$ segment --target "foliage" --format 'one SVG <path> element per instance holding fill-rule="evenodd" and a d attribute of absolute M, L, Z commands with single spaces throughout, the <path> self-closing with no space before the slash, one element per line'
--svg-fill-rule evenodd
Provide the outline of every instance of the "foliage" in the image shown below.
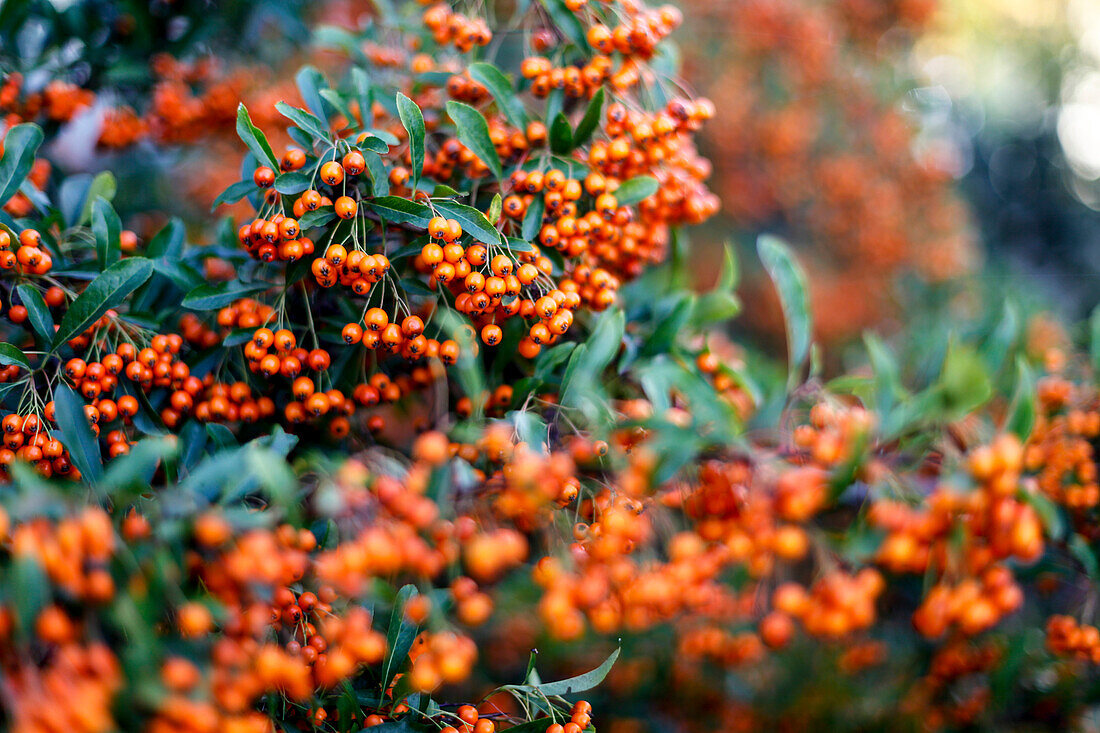
<path fill-rule="evenodd" d="M 738 262 L 729 248 L 712 290 L 691 289 L 686 230 L 717 210 L 692 139 L 715 107 L 678 92 L 667 35 L 681 20 L 674 8 L 548 0 L 486 10 L 382 5 L 361 28 L 320 26 L 313 36 L 342 60 L 300 68 L 293 92 L 264 110 L 234 100 L 190 117 L 142 116 L 147 131 L 98 144 L 210 142 L 195 130 L 215 119 L 236 134 L 243 161 L 218 199 L 250 213 L 192 225 L 172 218 L 151 236 L 138 236 L 112 174 L 54 176 L 44 159 L 77 116 L 50 117 L 47 93 L 28 87 L 40 57 L 21 55 L 4 85 L 9 120 L 0 167 L 0 434 L 0 701 L 11 730 L 318 730 L 578 732 L 605 729 L 851 728 L 1073 725 L 1093 706 L 1100 635 L 1092 625 L 1100 495 L 1092 449 L 1100 428 L 1094 359 L 1051 321 L 1026 315 L 1014 301 L 983 322 L 950 321 L 929 308 L 910 341 L 867 334 L 849 372 L 827 379 L 814 335 L 809 278 L 788 244 L 766 235 L 757 248 L 786 318 L 787 358 L 771 360 L 729 342 L 721 329 L 741 311 Z M 57 99 L 107 92 L 96 74 Z M 68 20 L 39 8 L 11 28 L 45 17 L 59 35 Z M 112 46 L 141 58 L 149 49 L 110 36 Z"/>

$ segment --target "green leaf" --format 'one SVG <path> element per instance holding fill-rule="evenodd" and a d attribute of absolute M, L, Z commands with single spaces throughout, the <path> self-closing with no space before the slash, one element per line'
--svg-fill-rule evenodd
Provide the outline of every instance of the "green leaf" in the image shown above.
<path fill-rule="evenodd" d="M 28 312 L 28 318 L 34 331 L 39 338 L 41 344 L 47 345 L 51 343 L 55 332 L 53 318 L 39 290 L 33 286 L 25 283 L 16 287 L 16 291 L 19 295 L 21 301 Z"/>
<path fill-rule="evenodd" d="M 396 96 L 396 103 L 400 119 L 408 134 L 412 169 L 413 186 L 414 190 L 422 175 L 425 156 L 425 125 L 423 115 L 418 105 L 405 95 L 399 92 Z"/>
<path fill-rule="evenodd" d="M 209 283 L 201 285 L 188 293 L 181 303 L 182 307 L 200 311 L 215 310 L 228 306 L 236 300 L 251 294 L 265 290 L 270 286 L 266 283 L 245 283 L 239 280 L 213 284 Z"/>
<path fill-rule="evenodd" d="M 328 142 L 330 137 L 326 129 L 326 124 L 309 112 L 280 101 L 275 104 L 276 109 L 285 117 L 291 121 L 295 126 L 308 134 L 313 138 Z"/>
<path fill-rule="evenodd" d="M 1005 428 L 1023 441 L 1027 440 L 1031 433 L 1034 426 L 1036 415 L 1035 397 L 1036 393 L 1036 382 L 1035 375 L 1023 354 L 1017 356 L 1016 365 L 1018 375 L 1015 390 L 1005 423 Z"/>
<path fill-rule="evenodd" d="M 369 78 L 366 73 L 362 68 L 356 66 L 351 69 L 351 78 L 356 91 L 357 100 L 359 104 L 361 119 L 365 122 L 372 106 L 372 92 Z"/>
<path fill-rule="evenodd" d="M 150 260 L 139 257 L 131 257 L 113 264 L 92 281 L 76 300 L 70 305 L 63 318 L 59 329 L 53 336 L 52 350 L 56 350 L 64 343 L 78 335 L 110 309 L 119 306 L 126 297 L 146 281 L 152 274 L 154 267 Z"/>
<path fill-rule="evenodd" d="M 409 652 L 415 639 L 418 627 L 408 622 L 405 615 L 405 608 L 409 600 L 417 594 L 417 588 L 411 584 L 407 584 L 400 589 L 394 602 L 387 631 L 387 650 L 383 665 L 382 688 L 387 689 L 392 679 L 403 667 L 408 658 Z"/>
<path fill-rule="evenodd" d="M 497 179 L 503 179 L 503 170 L 499 156 L 490 138 L 488 123 L 480 112 L 471 106 L 464 103 L 449 100 L 446 105 L 447 114 L 455 124 L 459 140 L 468 148 L 487 166 Z"/>
<path fill-rule="evenodd" d="M 433 204 L 438 212 L 459 222 L 462 226 L 464 233 L 469 234 L 477 240 L 486 244 L 501 245 L 501 239 L 499 231 L 493 226 L 482 212 L 470 206 L 449 201 L 437 201 Z"/>
<path fill-rule="evenodd" d="M 489 210 L 486 215 L 486 217 L 490 224 L 495 227 L 501 220 L 502 206 L 502 199 L 500 193 L 496 193 L 491 201 Z"/>
<path fill-rule="evenodd" d="M 551 125 L 549 133 L 549 139 L 551 151 L 560 155 L 567 155 L 573 148 L 573 134 L 569 121 L 563 113 L 558 113 Z"/>
<path fill-rule="evenodd" d="M 292 195 L 303 192 L 311 187 L 311 180 L 309 176 L 299 171 L 291 171 L 277 175 L 274 185 L 275 190 L 282 194 Z"/>
<path fill-rule="evenodd" d="M 875 395 L 874 407 L 879 414 L 884 416 L 893 408 L 901 391 L 901 381 L 897 362 L 893 355 L 887 347 L 874 333 L 866 332 L 863 338 L 874 373 Z"/>
<path fill-rule="evenodd" d="M 211 211 L 213 211 L 223 204 L 232 204 L 237 202 L 257 189 L 257 187 L 252 180 L 241 180 L 227 187 L 214 201 L 211 207 Z"/>
<path fill-rule="evenodd" d="M 96 243 L 97 258 L 101 268 L 119 260 L 120 251 L 121 222 L 114 209 L 108 201 L 102 197 L 95 200 L 92 207 L 92 229 Z"/>
<path fill-rule="evenodd" d="M 327 88 L 327 84 L 322 73 L 312 66 L 303 66 L 295 76 L 296 83 L 303 100 L 316 117 L 326 126 L 328 117 L 325 111 L 322 97 L 319 91 L 323 88 Z"/>
<path fill-rule="evenodd" d="M 117 190 L 117 185 L 114 175 L 109 171 L 105 171 L 96 175 L 89 188 L 78 220 L 74 223 L 78 225 L 88 221 L 91 216 L 93 203 L 100 197 L 112 202 Z"/>
<path fill-rule="evenodd" d="M 1089 320 L 1090 336 L 1090 354 L 1094 371 L 1100 373 L 1100 306 L 1097 306 L 1092 312 Z"/>
<path fill-rule="evenodd" d="M 655 194 L 659 188 L 659 183 L 655 178 L 648 176 L 640 176 L 624 181 L 614 193 L 617 202 L 619 206 L 633 205 Z"/>
<path fill-rule="evenodd" d="M 384 197 L 389 195 L 390 189 L 388 174 L 380 155 L 368 151 L 364 156 L 371 179 L 371 195 L 377 197 Z"/>
<path fill-rule="evenodd" d="M 84 410 L 85 404 L 72 388 L 63 382 L 56 385 L 54 389 L 55 417 L 58 426 L 63 433 L 64 443 L 72 458 L 73 462 L 80 471 L 85 481 L 94 484 L 101 478 L 103 473 L 102 460 L 98 440 L 92 430 Z"/>
<path fill-rule="evenodd" d="M 536 251 L 532 243 L 520 238 L 512 237 L 505 237 L 505 243 L 511 254 L 530 254 Z"/>
<path fill-rule="evenodd" d="M 602 683 L 620 655 L 621 648 L 617 648 L 607 659 L 596 668 L 586 673 L 562 680 L 531 686 L 547 697 L 560 696 L 584 692 L 592 689 Z"/>
<path fill-rule="evenodd" d="M 319 90 L 319 94 L 323 100 L 329 103 L 338 113 L 344 117 L 348 124 L 354 124 L 354 116 L 343 98 L 336 90 L 329 88 L 324 88 Z"/>
<path fill-rule="evenodd" d="M 953 343 L 949 345 L 940 379 L 936 387 L 945 418 L 949 420 L 961 419 L 989 400 L 993 393 L 992 384 L 984 363 L 973 347 Z"/>
<path fill-rule="evenodd" d="M 590 101 L 585 113 L 573 134 L 573 147 L 579 147 L 588 142 L 594 132 L 598 127 L 601 119 L 605 97 L 605 88 L 601 86 Z"/>
<path fill-rule="evenodd" d="M 13 126 L 3 138 L 3 156 L 0 160 L 0 205 L 5 204 L 19 189 L 32 167 L 38 150 L 43 140 L 43 131 L 36 125 L 29 123 Z"/>
<path fill-rule="evenodd" d="M 642 356 L 653 356 L 666 353 L 671 350 L 696 308 L 696 295 L 681 292 L 677 302 L 670 312 L 661 319 L 643 345 L 640 352 Z"/>
<path fill-rule="evenodd" d="M 177 217 L 173 217 L 149 242 L 145 249 L 146 256 L 150 258 L 168 258 L 179 261 L 183 251 L 185 233 L 185 228 L 182 221 Z"/>
<path fill-rule="evenodd" d="M 793 389 L 800 377 L 800 372 L 808 355 L 812 336 L 812 325 L 808 302 L 806 276 L 786 244 L 778 238 L 768 235 L 761 235 L 757 242 L 758 253 L 778 292 L 786 323 L 789 368 L 788 389 Z"/>
<path fill-rule="evenodd" d="M 49 580 L 36 554 L 26 553 L 13 558 L 10 569 L 10 576 L 5 583 L 9 588 L 18 590 L 10 600 L 14 601 L 14 605 L 20 633 L 30 639 L 38 615 L 48 604 L 51 596 Z"/>
<path fill-rule="evenodd" d="M 368 203 L 368 207 L 374 211 L 385 221 L 395 223 L 409 223 L 421 227 L 427 227 L 432 215 L 431 210 L 424 204 L 400 197 L 394 196 L 372 198 Z"/>
<path fill-rule="evenodd" d="M 275 170 L 279 169 L 278 161 L 264 134 L 254 125 L 244 104 L 240 102 L 237 113 L 236 132 L 256 159 L 263 165 L 268 165 Z"/>
<path fill-rule="evenodd" d="M 485 86 L 496 102 L 498 107 L 510 124 L 522 130 L 526 130 L 528 119 L 525 108 L 512 83 L 496 66 L 483 62 L 475 62 L 469 66 L 468 70 L 472 78 L 481 85 Z"/>
<path fill-rule="evenodd" d="M 1082 565 L 1090 579 L 1095 583 L 1100 577 L 1100 567 L 1095 554 L 1089 543 L 1079 534 L 1074 533 L 1068 545 L 1069 549 Z"/>
<path fill-rule="evenodd" d="M 1066 525 L 1058 506 L 1042 493 L 1035 491 L 1020 490 L 1018 494 L 1023 500 L 1031 505 L 1040 519 L 1045 529 L 1047 536 L 1057 541 L 1064 536 Z"/>
<path fill-rule="evenodd" d="M 545 212 L 545 200 L 543 196 L 535 196 L 525 213 L 521 229 L 521 235 L 522 239 L 529 241 L 533 240 L 539 233 L 543 225 L 543 220 Z"/>
<path fill-rule="evenodd" d="M 7 366 L 14 365 L 26 370 L 30 371 L 30 364 L 22 351 L 12 344 L 5 342 L 0 342 L 0 366 Z"/>
<path fill-rule="evenodd" d="M 335 217 L 334 208 L 330 206 L 326 206 L 313 211 L 306 212 L 299 221 L 299 227 L 302 231 L 306 231 L 310 229 L 323 226 L 332 221 Z"/>
<path fill-rule="evenodd" d="M 566 6 L 563 0 L 541 0 L 543 6 L 558 29 L 562 31 L 569 40 L 580 48 L 587 50 L 587 41 L 585 31 L 577 15 Z"/>

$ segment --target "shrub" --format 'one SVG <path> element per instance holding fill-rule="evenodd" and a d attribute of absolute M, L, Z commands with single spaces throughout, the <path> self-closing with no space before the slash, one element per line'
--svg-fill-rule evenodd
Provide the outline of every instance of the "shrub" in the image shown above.
<path fill-rule="evenodd" d="M 380 17 L 360 31 L 326 28 L 324 37 L 347 50 L 348 65 L 327 76 L 309 65 L 295 75 L 303 106 L 278 103 L 289 144 L 278 152 L 244 104 L 232 118 L 245 152 L 239 179 L 215 203 L 246 201 L 254 214 L 198 228 L 213 241 L 203 245 L 176 219 L 147 240 L 122 227 L 109 175 L 48 180 L 41 114 L 8 77 L 12 114 L 0 164 L 0 303 L 3 307 L 0 527 L 0 694 L 12 730 L 321 730 L 581 732 L 606 719 L 609 730 L 756 726 L 939 727 L 1076 720 L 1092 695 L 1076 683 L 1100 647 L 1097 629 L 1071 615 L 1074 589 L 1096 575 L 1092 522 L 1100 496 L 1091 451 L 1100 421 L 1090 359 L 1065 343 L 1034 355 L 1015 313 L 980 338 L 925 346 L 930 372 L 867 336 L 868 369 L 824 383 L 803 271 L 782 241 L 762 236 L 757 248 L 785 310 L 787 363 L 763 360 L 726 341 L 716 329 L 740 311 L 732 254 L 709 293 L 689 289 L 683 229 L 716 211 L 692 137 L 715 109 L 678 91 L 664 38 L 680 21 L 674 8 L 547 0 L 491 22 L 441 4 Z"/>

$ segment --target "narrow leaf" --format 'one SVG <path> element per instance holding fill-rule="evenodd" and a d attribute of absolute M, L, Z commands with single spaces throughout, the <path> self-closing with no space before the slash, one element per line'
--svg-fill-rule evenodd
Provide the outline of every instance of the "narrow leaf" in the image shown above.
<path fill-rule="evenodd" d="M 455 124 L 459 140 L 468 148 L 487 166 L 497 179 L 503 178 L 502 165 L 495 147 L 492 143 L 487 122 L 480 112 L 471 106 L 464 103 L 449 100 L 446 105 L 447 114 Z"/>
<path fill-rule="evenodd" d="M 656 193 L 660 187 L 657 179 L 647 176 L 640 176 L 624 181 L 614 193 L 616 200 L 620 206 L 633 205 Z"/>
<path fill-rule="evenodd" d="M 415 188 L 422 174 L 425 156 L 425 124 L 421 110 L 411 99 L 401 93 L 397 93 L 396 102 L 400 119 L 408 134 L 412 166 L 413 188 Z"/>
<path fill-rule="evenodd" d="M 12 127 L 3 138 L 3 156 L 0 160 L 0 205 L 6 203 L 19 189 L 32 167 L 39 147 L 43 140 L 43 132 L 36 124 L 24 123 Z"/>
<path fill-rule="evenodd" d="M 799 372 L 808 355 L 812 336 L 812 323 L 809 309 L 806 277 L 787 245 L 780 239 L 767 235 L 761 235 L 757 241 L 758 253 L 778 292 L 786 323 L 789 371 L 788 388 L 793 388 L 799 378 Z"/>
<path fill-rule="evenodd" d="M 511 81 L 496 67 L 491 64 L 483 62 L 477 62 L 470 65 L 468 71 L 474 80 L 486 87 L 496 102 L 498 107 L 510 124 L 522 130 L 526 130 L 528 119 L 524 106 Z"/>
<path fill-rule="evenodd" d="M 53 350 L 78 335 L 110 309 L 120 305 L 126 297 L 146 281 L 153 274 L 153 263 L 148 259 L 137 257 L 131 257 L 113 264 L 92 281 L 76 300 L 69 306 L 53 339 Z"/>
<path fill-rule="evenodd" d="M 15 288 L 21 301 L 28 312 L 28 319 L 41 344 L 48 345 L 52 342 L 54 334 L 54 321 L 46 303 L 38 289 L 29 284 L 21 284 Z"/>
<path fill-rule="evenodd" d="M 271 166 L 274 170 L 278 170 L 278 161 L 264 134 L 254 125 L 244 104 L 240 103 L 238 107 L 236 127 L 236 132 L 256 159 L 262 164 Z"/>
<path fill-rule="evenodd" d="M 101 478 L 103 473 L 102 460 L 98 440 L 92 430 L 84 410 L 84 402 L 66 383 L 59 383 L 54 390 L 55 415 L 58 426 L 63 433 L 64 443 L 72 458 L 73 462 L 80 471 L 85 481 L 94 484 Z"/>

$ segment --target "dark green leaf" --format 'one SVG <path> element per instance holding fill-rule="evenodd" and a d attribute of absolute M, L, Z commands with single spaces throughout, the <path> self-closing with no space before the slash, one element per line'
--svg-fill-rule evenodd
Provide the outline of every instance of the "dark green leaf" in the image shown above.
<path fill-rule="evenodd" d="M 417 632 L 418 627 L 407 620 L 405 614 L 405 608 L 409 600 L 417 594 L 415 585 L 407 584 L 400 589 L 394 602 L 387 631 L 387 649 L 383 665 L 383 689 L 388 688 L 390 682 L 397 673 L 404 667 Z"/>
<path fill-rule="evenodd" d="M 788 344 L 788 357 L 789 369 L 788 388 L 792 389 L 800 378 L 800 372 L 809 352 L 812 334 L 812 323 L 809 309 L 806 277 L 787 245 L 780 239 L 767 235 L 761 235 L 757 242 L 758 253 L 777 290 L 785 319 Z"/>
<path fill-rule="evenodd" d="M 28 319 L 41 344 L 46 345 L 51 344 L 55 332 L 53 318 L 39 290 L 30 284 L 20 284 L 16 289 L 21 301 L 28 312 Z"/>
<path fill-rule="evenodd" d="M 277 176 L 274 185 L 275 190 L 282 194 L 292 195 L 303 192 L 311 187 L 311 180 L 306 174 L 298 171 L 289 171 L 281 174 Z"/>
<path fill-rule="evenodd" d="M 277 110 L 297 127 L 305 132 L 313 138 L 328 142 L 330 137 L 326 129 L 326 124 L 309 112 L 280 101 L 275 106 Z"/>
<path fill-rule="evenodd" d="M 0 366 L 6 366 L 15 365 L 26 370 L 30 370 L 30 365 L 26 357 L 21 350 L 14 345 L 6 342 L 0 342 Z"/>
<path fill-rule="evenodd" d="M 422 174 L 425 155 L 425 124 L 421 110 L 411 99 L 401 93 L 396 94 L 396 103 L 400 119 L 408 134 L 410 152 L 412 167 L 413 188 L 415 188 Z"/>
<path fill-rule="evenodd" d="M 127 296 L 139 287 L 153 274 L 153 263 L 148 259 L 137 257 L 131 257 L 113 264 L 91 282 L 80 296 L 69 306 L 53 339 L 53 350 L 81 333 L 108 310 L 119 306 Z"/>
<path fill-rule="evenodd" d="M 565 35 L 570 41 L 581 49 L 587 50 L 588 46 L 585 31 L 576 13 L 569 9 L 562 0 L 540 0 L 554 23 Z"/>
<path fill-rule="evenodd" d="M 97 259 L 102 269 L 114 262 L 118 261 L 120 254 L 121 221 L 111 204 L 104 198 L 100 197 L 93 202 L 92 209 L 92 229 L 96 242 Z"/>
<path fill-rule="evenodd" d="M 573 134 L 569 121 L 563 113 L 558 113 L 551 125 L 549 133 L 549 139 L 551 151 L 557 154 L 562 155 L 568 154 L 573 148 Z"/>
<path fill-rule="evenodd" d="M 252 122 L 245 105 L 241 103 L 238 107 L 236 129 L 238 135 L 256 159 L 263 165 L 268 165 L 275 170 L 279 169 L 278 161 L 271 148 L 264 134 Z"/>
<path fill-rule="evenodd" d="M 483 62 L 475 62 L 469 66 L 468 71 L 474 80 L 486 87 L 496 102 L 498 107 L 512 126 L 523 130 L 527 129 L 528 119 L 523 103 L 510 80 L 496 67 L 491 64 Z"/>
<path fill-rule="evenodd" d="M 584 692 L 592 689 L 602 683 L 620 655 L 621 648 L 618 648 L 598 667 L 586 673 L 558 681 L 532 686 L 547 697 L 560 696 Z"/>
<path fill-rule="evenodd" d="M 1036 395 L 1036 382 L 1034 374 L 1024 355 L 1018 355 L 1016 360 L 1017 374 L 1017 380 L 1014 394 L 1005 423 L 1005 428 L 1023 441 L 1027 440 L 1031 433 L 1035 423 L 1036 413 L 1035 399 Z"/>
<path fill-rule="evenodd" d="M 400 197 L 391 196 L 372 198 L 367 205 L 385 221 L 396 223 L 409 223 L 421 227 L 427 227 L 432 215 L 430 209 L 424 204 Z"/>
<path fill-rule="evenodd" d="M 330 206 L 326 206 L 313 211 L 307 211 L 299 221 L 299 228 L 303 231 L 318 227 L 325 226 L 335 218 L 334 208 Z"/>
<path fill-rule="evenodd" d="M 228 306 L 236 300 L 251 294 L 265 290 L 270 286 L 265 283 L 245 283 L 239 280 L 213 284 L 203 284 L 188 293 L 181 303 L 182 307 L 200 311 L 215 310 Z"/>
<path fill-rule="evenodd" d="M 470 235 L 480 242 L 497 245 L 501 244 L 500 232 L 493 226 L 482 212 L 470 206 L 449 201 L 435 201 L 434 205 L 437 211 L 449 218 L 453 218 L 461 224 L 464 232 Z"/>
<path fill-rule="evenodd" d="M 371 152 L 366 152 L 364 156 L 371 179 L 371 192 L 374 197 L 384 197 L 389 195 L 390 189 L 388 174 L 384 164 L 381 158 L 378 154 Z"/>
<path fill-rule="evenodd" d="M 573 135 L 573 146 L 578 147 L 586 144 L 598 126 L 602 117 L 602 113 L 605 97 L 604 87 L 600 87 L 590 101 L 585 113 Z"/>
<path fill-rule="evenodd" d="M 211 211 L 217 209 L 220 205 L 236 203 L 246 196 L 258 189 L 252 180 L 243 180 L 235 183 L 226 188 L 215 200 L 211 207 Z"/>
<path fill-rule="evenodd" d="M 19 189 L 32 167 L 39 147 L 43 140 L 43 132 L 38 126 L 30 123 L 24 123 L 12 127 L 3 138 L 3 156 L 0 160 L 0 205 L 5 204 Z"/>
<path fill-rule="evenodd" d="M 1072 536 L 1068 546 L 1072 553 L 1082 565 L 1089 577 L 1094 583 L 1100 579 L 1100 569 L 1095 553 L 1090 545 L 1080 534 L 1074 533 Z"/>
<path fill-rule="evenodd" d="M 545 199 L 541 196 L 535 196 L 525 213 L 521 229 L 521 235 L 524 240 L 531 241 L 538 235 L 543 225 L 543 220 L 545 212 Z"/>
<path fill-rule="evenodd" d="M 315 116 L 327 126 L 328 115 L 326 113 L 320 90 L 327 87 L 327 83 L 320 71 L 311 66 L 303 66 L 296 75 L 295 79 L 302 98 Z"/>
<path fill-rule="evenodd" d="M 455 125 L 458 138 L 469 149 L 487 166 L 497 179 L 503 179 L 503 172 L 500 159 L 489 133 L 488 123 L 480 112 L 471 106 L 464 103 L 449 100 L 446 104 L 447 113 Z"/>
<path fill-rule="evenodd" d="M 85 481 L 94 484 L 101 478 L 103 473 L 102 460 L 98 440 L 92 430 L 84 410 L 85 403 L 66 383 L 59 383 L 54 389 L 55 416 L 58 426 L 63 433 L 64 443 L 70 454 L 73 462 L 80 471 Z"/>
<path fill-rule="evenodd" d="M 49 602 L 51 593 L 48 578 L 38 557 L 32 553 L 23 553 L 13 558 L 10 570 L 10 577 L 5 584 L 18 591 L 10 601 L 14 601 L 14 605 L 20 633 L 30 638 L 39 614 Z"/>
<path fill-rule="evenodd" d="M 173 217 L 150 241 L 146 248 L 146 255 L 150 258 L 167 258 L 178 259 L 182 255 L 185 233 L 183 222 L 177 217 Z"/>

